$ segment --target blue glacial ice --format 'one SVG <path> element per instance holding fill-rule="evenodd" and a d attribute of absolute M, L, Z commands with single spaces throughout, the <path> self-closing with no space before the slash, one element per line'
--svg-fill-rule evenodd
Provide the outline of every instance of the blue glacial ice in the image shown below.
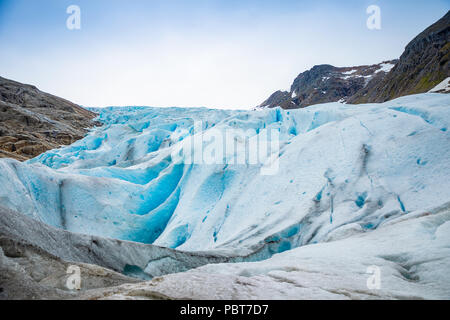
<path fill-rule="evenodd" d="M 185 250 L 228 250 L 241 253 L 263 251 L 270 255 L 304 245 L 326 241 L 350 225 L 355 232 L 369 232 L 394 219 L 416 211 L 439 206 L 450 200 L 450 95 L 429 93 L 405 97 L 381 104 L 351 105 L 329 103 L 296 110 L 271 109 L 250 111 L 168 108 L 126 107 L 95 109 L 103 126 L 93 129 L 85 138 L 65 147 L 47 152 L 25 163 L 9 159 L 0 160 L 0 204 L 56 227 L 80 233 L 160 245 Z M 206 139 L 211 132 L 227 132 L 236 146 L 225 151 L 224 158 L 231 159 L 244 149 L 247 140 L 260 136 L 269 130 L 277 130 L 280 139 L 279 170 L 273 175 L 261 175 L 261 164 L 224 162 L 219 164 L 190 163 L 174 159 L 174 151 L 195 135 Z M 202 131 L 196 130 L 194 125 L 200 121 Z"/>

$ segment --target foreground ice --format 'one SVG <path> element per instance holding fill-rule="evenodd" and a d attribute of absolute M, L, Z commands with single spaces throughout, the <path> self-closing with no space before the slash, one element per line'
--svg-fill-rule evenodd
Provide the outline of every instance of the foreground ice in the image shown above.
<path fill-rule="evenodd" d="M 168 275 L 141 284 L 126 284 L 119 287 L 106 289 L 84 295 L 86 299 L 151 299 L 157 297 L 163 297 L 175 299 L 310 299 L 450 299 L 450 278 L 447 273 L 450 268 L 450 203 L 434 210 L 415 213 L 396 218 L 375 231 L 332 242 L 308 245 L 275 255 L 271 258 L 260 262 L 209 265 L 186 272 Z"/>
<path fill-rule="evenodd" d="M 26 163 L 0 159 L 0 204 L 53 226 L 75 232 L 160 245 L 185 250 L 219 250 L 237 254 L 258 253 L 257 260 L 304 245 L 340 239 L 375 230 L 397 218 L 427 209 L 439 207 L 450 201 L 450 95 L 429 93 L 401 98 L 383 104 L 351 105 L 332 103 L 287 111 L 279 109 L 244 111 L 168 108 L 118 108 L 98 109 L 99 119 L 106 125 L 95 129 L 86 137 L 70 146 L 48 152 Z M 261 175 L 261 164 L 190 164 L 173 160 L 174 151 L 195 133 L 195 121 L 202 121 L 203 131 L 196 134 L 206 138 L 212 130 L 230 133 L 236 149 L 225 151 L 224 157 L 230 159 L 245 146 L 247 138 L 262 135 L 270 129 L 278 130 L 280 140 L 280 167 L 275 175 Z"/>

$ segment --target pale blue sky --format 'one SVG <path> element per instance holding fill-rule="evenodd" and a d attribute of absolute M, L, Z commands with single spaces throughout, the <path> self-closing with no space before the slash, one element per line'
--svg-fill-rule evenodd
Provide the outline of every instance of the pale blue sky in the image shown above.
<path fill-rule="evenodd" d="M 171 106 L 196 106 L 238 108 L 250 108 L 261 102 L 274 91 L 280 89 L 288 90 L 294 78 L 301 72 L 317 64 L 332 64 L 338 66 L 346 66 L 377 63 L 400 56 L 406 44 L 416 35 L 444 15 L 450 8 L 450 0 L 430 0 L 426 1 L 404 0 L 297 1 L 241 0 L 202 1 L 150 0 L 0 0 L 0 76 L 36 85 L 41 89 L 86 106 L 132 105 Z M 66 8 L 73 3 L 81 8 L 81 30 L 67 30 L 66 25 Z M 380 6 L 382 17 L 382 30 L 368 30 L 366 8 L 373 4 Z"/>

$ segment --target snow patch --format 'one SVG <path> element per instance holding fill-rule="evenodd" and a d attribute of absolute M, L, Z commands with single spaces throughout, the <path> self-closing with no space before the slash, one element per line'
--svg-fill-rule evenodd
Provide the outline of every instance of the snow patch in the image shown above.
<path fill-rule="evenodd" d="M 445 93 L 450 92 L 450 77 L 448 77 L 440 83 L 435 87 L 428 92 L 433 93 L 439 92 L 440 93 Z"/>
<path fill-rule="evenodd" d="M 377 73 L 382 72 L 389 73 L 395 66 L 395 64 L 385 63 L 381 63 L 380 65 L 380 69 L 378 69 L 378 70 L 374 72 Z"/>

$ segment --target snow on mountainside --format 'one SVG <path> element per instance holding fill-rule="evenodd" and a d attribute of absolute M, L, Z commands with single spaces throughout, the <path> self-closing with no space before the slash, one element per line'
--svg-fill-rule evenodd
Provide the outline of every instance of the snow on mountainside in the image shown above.
<path fill-rule="evenodd" d="M 435 87 L 428 92 L 442 93 L 446 93 L 450 92 L 450 77 L 448 77 L 440 83 Z"/>
<path fill-rule="evenodd" d="M 418 211 L 443 205 L 450 200 L 450 108 L 450 96 L 430 93 L 401 98 L 387 103 L 355 106 L 332 103 L 296 110 L 269 109 L 256 111 L 233 111 L 202 109 L 118 108 L 101 109 L 99 119 L 106 125 L 92 130 L 88 136 L 70 146 L 50 151 L 25 163 L 4 159 L 0 160 L 0 197 L 2 205 L 56 227 L 75 232 L 160 245 L 185 250 L 218 250 L 235 254 L 257 253 L 254 259 L 259 260 L 296 247 L 342 238 L 355 233 L 365 233 L 378 228 L 392 220 Z M 279 166 L 274 174 L 262 175 L 262 164 L 233 164 L 231 160 L 255 137 L 260 137 L 272 129 L 279 135 Z M 179 153 L 179 146 L 195 136 L 208 141 L 214 133 L 226 132 L 234 145 L 224 151 L 222 163 L 207 164 L 184 161 L 187 154 Z M 202 128 L 194 128 L 200 119 Z"/>

